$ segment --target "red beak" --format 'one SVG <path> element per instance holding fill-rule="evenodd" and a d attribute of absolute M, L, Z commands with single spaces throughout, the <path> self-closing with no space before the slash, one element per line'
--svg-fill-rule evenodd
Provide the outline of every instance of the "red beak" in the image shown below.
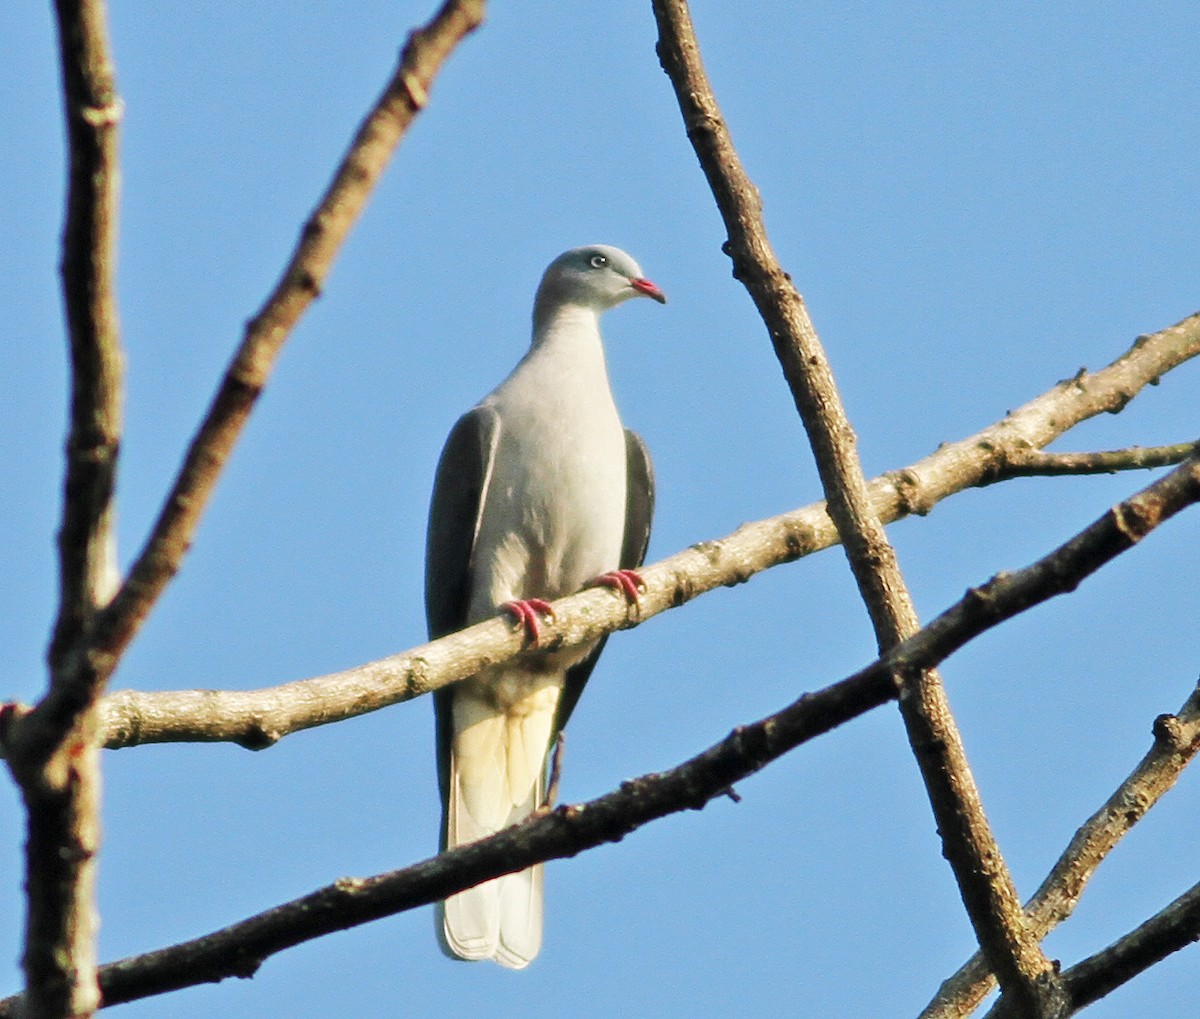
<path fill-rule="evenodd" d="M 653 283 L 647 279 L 643 278 L 632 278 L 629 283 L 634 289 L 662 304 L 667 303 L 667 299 L 664 293 Z"/>

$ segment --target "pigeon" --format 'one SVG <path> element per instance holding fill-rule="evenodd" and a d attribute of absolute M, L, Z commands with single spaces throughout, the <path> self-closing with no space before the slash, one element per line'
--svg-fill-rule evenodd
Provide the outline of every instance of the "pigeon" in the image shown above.
<path fill-rule="evenodd" d="M 540 620 L 550 612 L 548 602 L 592 583 L 609 585 L 636 602 L 653 511 L 654 482 L 650 458 L 641 437 L 622 426 L 610 389 L 599 325 L 601 313 L 634 297 L 648 297 L 665 305 L 666 297 L 628 254 L 611 246 L 593 245 L 565 251 L 548 266 L 535 296 L 531 347 L 508 377 L 453 427 L 436 470 L 427 537 L 426 606 L 430 638 L 440 637 L 504 612 L 523 630 L 528 647 L 537 648 Z M 545 806 L 547 758 L 577 702 L 604 645 L 603 638 L 571 649 L 532 651 L 518 660 L 493 667 L 434 693 L 443 850 L 481 839 L 521 821 Z M 513 970 L 526 967 L 541 950 L 543 924 L 543 867 L 539 865 L 486 882 L 447 898 L 437 911 L 439 941 L 445 954 L 463 960 L 490 959 Z"/>

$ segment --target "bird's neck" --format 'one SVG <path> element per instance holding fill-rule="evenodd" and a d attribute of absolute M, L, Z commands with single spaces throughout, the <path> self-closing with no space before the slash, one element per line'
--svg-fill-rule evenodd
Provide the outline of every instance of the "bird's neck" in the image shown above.
<path fill-rule="evenodd" d="M 553 373 L 560 381 L 572 378 L 608 381 L 605 359 L 599 324 L 599 312 L 585 306 L 567 304 L 554 307 L 539 322 L 536 318 L 531 347 L 523 360 L 527 371 Z"/>
<path fill-rule="evenodd" d="M 598 334 L 600 313 L 596 309 L 582 305 L 567 303 L 544 304 L 540 301 L 535 304 L 533 319 L 533 345 L 537 346 L 547 338 L 560 333 Z"/>

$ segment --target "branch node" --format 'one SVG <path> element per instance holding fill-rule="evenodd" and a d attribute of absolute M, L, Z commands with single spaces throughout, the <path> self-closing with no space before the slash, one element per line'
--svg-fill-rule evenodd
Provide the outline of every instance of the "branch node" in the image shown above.
<path fill-rule="evenodd" d="M 84 106 L 79 109 L 79 114 L 82 120 L 92 128 L 102 128 L 114 126 L 120 122 L 124 114 L 124 104 L 119 98 L 115 98 L 112 102 L 97 106 Z"/>
<path fill-rule="evenodd" d="M 245 730 L 236 741 L 239 745 L 248 750 L 257 751 L 267 749 L 277 743 L 284 735 L 277 727 L 269 726 L 260 719 L 253 719 L 247 723 Z"/>
<path fill-rule="evenodd" d="M 887 477 L 891 482 L 899 500 L 901 512 L 905 515 L 927 516 L 931 511 L 936 500 L 925 497 L 923 485 L 918 475 L 910 469 L 906 468 L 898 471 L 888 472 Z"/>
<path fill-rule="evenodd" d="M 1109 404 L 1105 409 L 1106 413 L 1115 415 L 1121 413 L 1129 402 L 1133 399 L 1135 394 L 1127 390 L 1120 390 L 1114 394 Z M 1149 385 L 1156 385 L 1158 381 L 1157 377 L 1147 380 Z"/>
<path fill-rule="evenodd" d="M 1155 527 L 1158 521 L 1152 507 L 1144 507 L 1135 498 L 1113 507 L 1110 514 L 1115 529 L 1132 545 L 1136 544 Z"/>
<path fill-rule="evenodd" d="M 817 543 L 814 537 L 811 527 L 805 526 L 800 520 L 788 520 L 783 523 L 783 542 L 786 553 L 781 561 L 790 562 L 805 556 L 815 549 Z"/>
<path fill-rule="evenodd" d="M 1186 728 L 1176 715 L 1169 713 L 1165 713 L 1158 716 L 1153 722 L 1152 730 L 1155 741 L 1159 744 L 1167 747 L 1176 752 L 1188 752 L 1195 742 L 1195 738 L 1189 739 L 1186 734 Z"/>
<path fill-rule="evenodd" d="M 320 297 L 322 293 L 322 288 L 321 283 L 313 272 L 305 268 L 297 270 L 294 276 L 294 281 L 297 288 L 307 292 L 315 299 Z"/>
<path fill-rule="evenodd" d="M 409 71 L 401 73 L 400 80 L 406 95 L 415 112 L 419 111 L 427 105 L 429 98 L 428 91 L 419 79 Z"/>

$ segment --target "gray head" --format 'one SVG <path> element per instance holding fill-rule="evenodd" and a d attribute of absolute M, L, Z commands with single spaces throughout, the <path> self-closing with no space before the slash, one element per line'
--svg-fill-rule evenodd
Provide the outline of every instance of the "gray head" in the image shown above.
<path fill-rule="evenodd" d="M 620 249 L 605 245 L 590 245 L 569 250 L 557 257 L 547 268 L 537 291 L 534 307 L 534 332 L 561 306 L 574 305 L 591 309 L 598 314 L 633 297 L 646 296 L 665 304 L 667 299 L 658 287 L 645 278 L 640 267 L 632 257 Z"/>

